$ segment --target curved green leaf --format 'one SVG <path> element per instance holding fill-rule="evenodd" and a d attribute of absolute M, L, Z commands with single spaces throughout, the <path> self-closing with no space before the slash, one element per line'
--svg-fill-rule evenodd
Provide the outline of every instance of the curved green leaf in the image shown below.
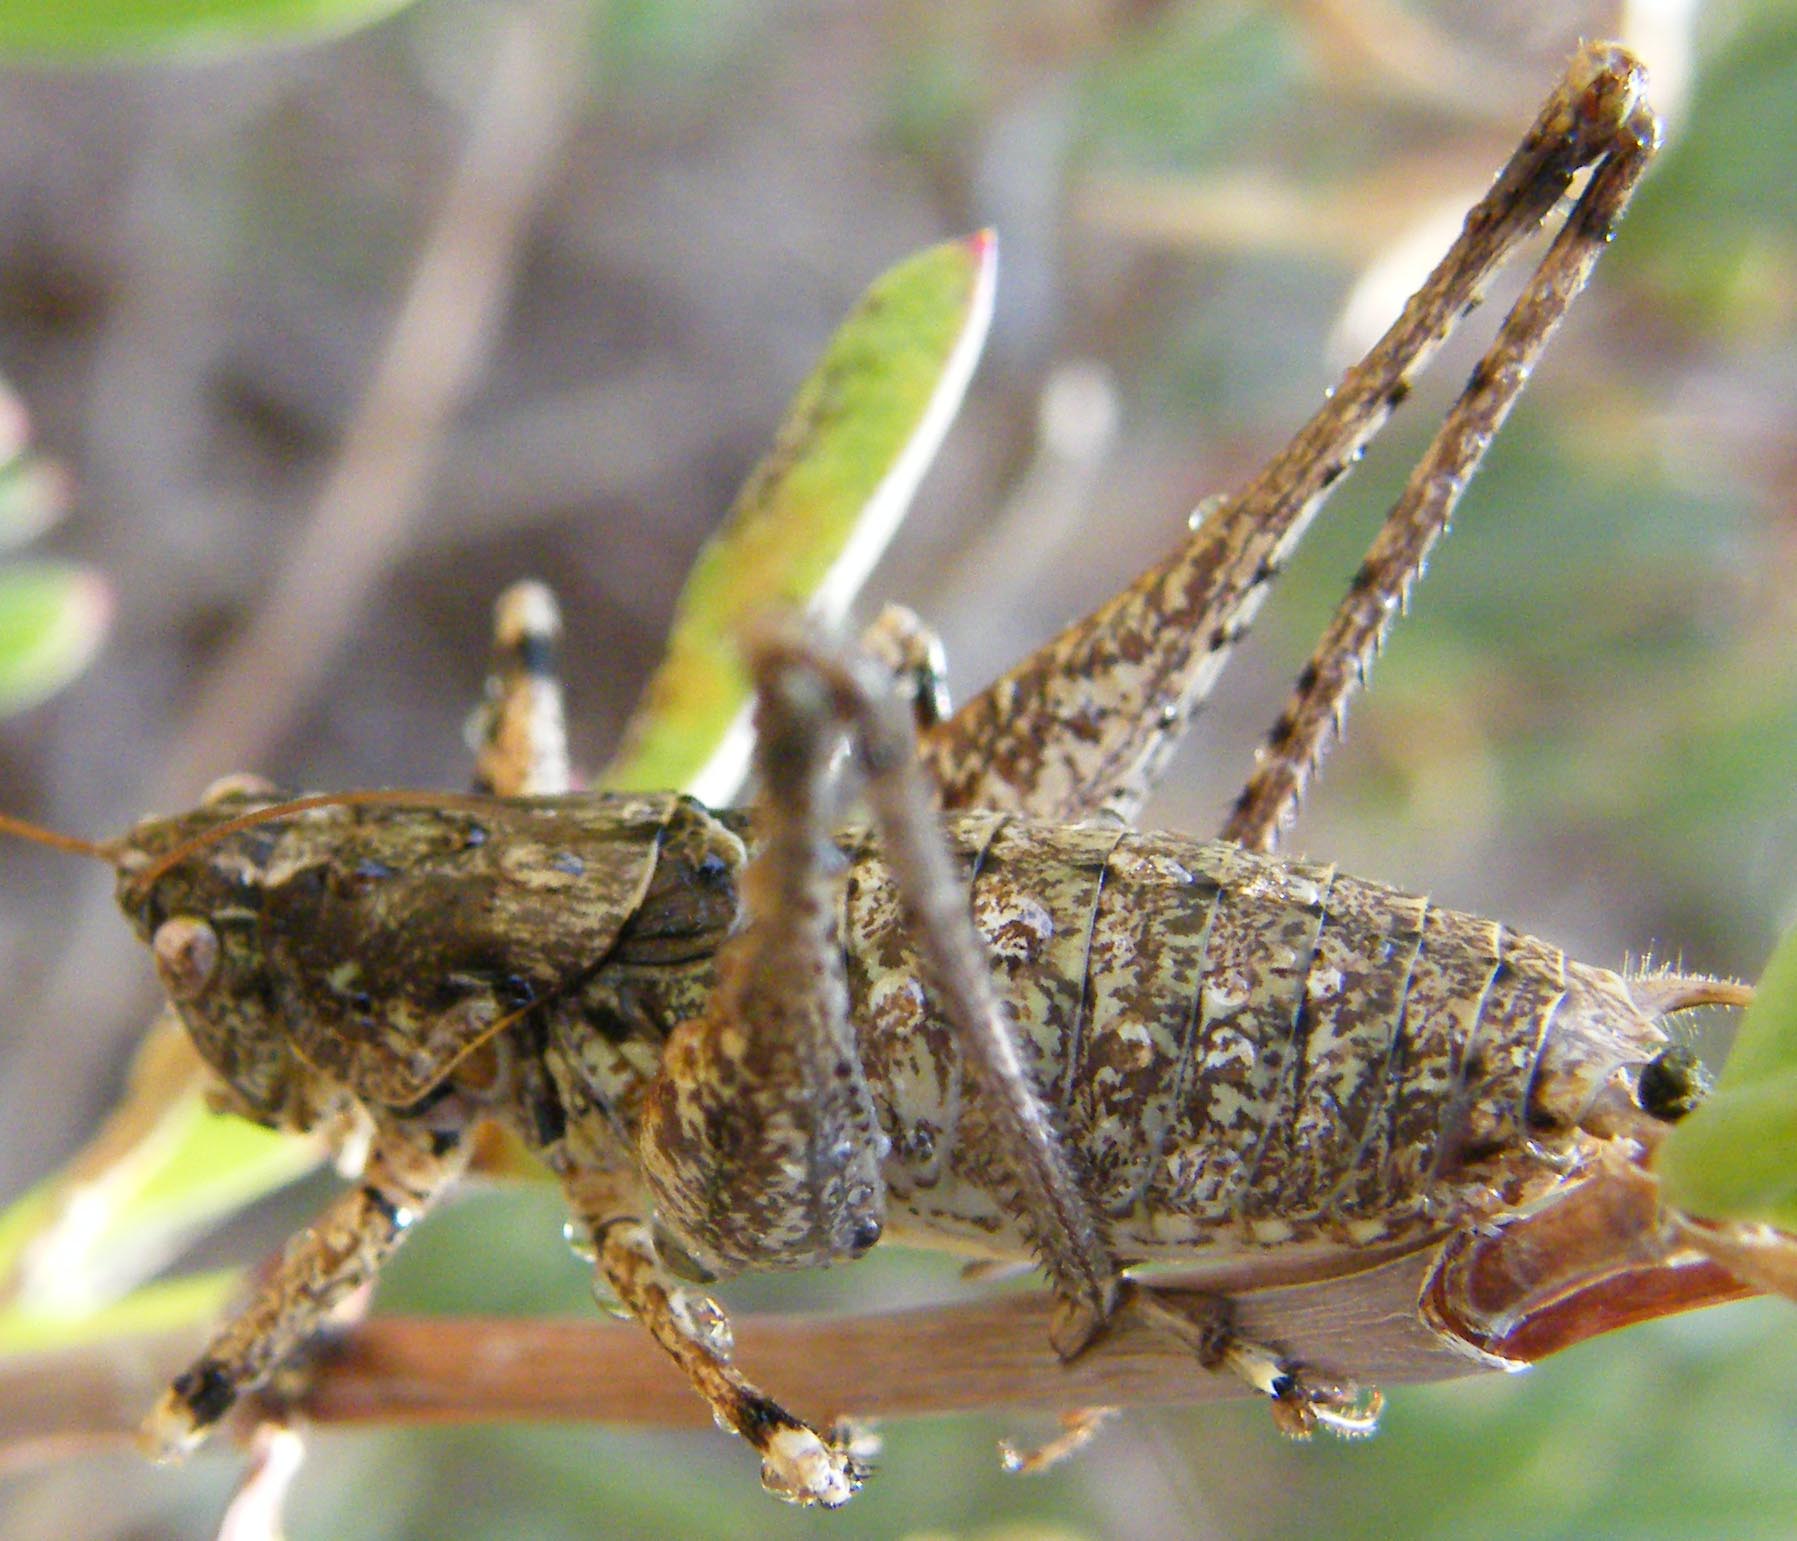
<path fill-rule="evenodd" d="M 214 1292 L 184 1293 L 172 1286 L 137 1287 L 198 1233 L 318 1164 L 320 1142 L 283 1135 L 206 1109 L 196 1057 L 173 1017 L 165 1017 L 145 1041 L 126 1096 L 94 1140 L 67 1170 L 26 1195 L 0 1216 L 0 1352 L 42 1349 L 104 1336 L 103 1321 L 120 1330 L 146 1324 L 172 1325 L 178 1302 L 187 1301 L 198 1314 L 216 1308 Z"/>
<path fill-rule="evenodd" d="M 616 790 L 683 789 L 718 803 L 733 793 L 747 759 L 749 687 L 736 651 L 743 628 L 761 615 L 806 610 L 830 620 L 839 618 L 888 542 L 956 411 L 983 341 L 991 309 L 997 245 L 990 231 L 925 250 L 878 278 L 834 336 L 816 369 L 800 388 L 772 449 L 746 482 L 723 528 L 700 553 L 678 603 L 666 657 L 636 709 L 622 753 L 600 780 Z"/>
<path fill-rule="evenodd" d="M 0 713 L 18 710 L 44 699 L 80 671 L 90 659 L 104 633 L 112 611 L 112 591 L 98 575 L 87 569 L 65 563 L 33 562 L 0 567 Z"/>
<path fill-rule="evenodd" d="M 0 51 L 77 60 L 175 53 L 199 55 L 234 51 L 251 45 L 332 36 L 374 22 L 399 9 L 409 0 L 0 0 Z"/>

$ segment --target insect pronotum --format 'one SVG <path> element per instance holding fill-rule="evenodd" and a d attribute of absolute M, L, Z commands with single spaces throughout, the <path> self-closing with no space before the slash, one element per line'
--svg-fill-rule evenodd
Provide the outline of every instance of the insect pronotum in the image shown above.
<path fill-rule="evenodd" d="M 229 1107 L 272 1127 L 349 1129 L 372 1137 L 363 1177 L 306 1230 L 150 1414 L 145 1437 L 164 1456 L 186 1451 L 296 1352 L 460 1176 L 480 1122 L 503 1122 L 557 1175 L 602 1285 L 646 1326 L 717 1415 L 758 1451 L 767 1487 L 799 1503 L 843 1504 L 866 1475 L 852 1444 L 787 1412 L 734 1364 L 725 1315 L 691 1285 L 734 1271 L 844 1262 L 888 1235 L 1041 1266 L 1057 1299 L 1051 1341 L 1065 1359 L 1087 1352 L 1127 1312 L 1260 1390 L 1287 1432 L 1370 1430 L 1379 1396 L 1235 1326 L 1225 1289 L 1193 1302 L 1130 1274 L 1146 1262 L 1290 1281 L 1352 1272 L 1410 1250 L 1432 1258 L 1419 1313 L 1470 1354 L 1499 1352 L 1484 1242 L 1513 1224 L 1546 1233 L 1617 1184 L 1649 1185 L 1642 1161 L 1693 1090 L 1661 1024 L 1668 1013 L 1746 996 L 1738 985 L 1686 975 L 1625 976 L 1571 962 L 1549 943 L 1270 850 L 1465 481 L 1606 242 L 1658 140 L 1639 65 L 1614 44 L 1583 48 L 1448 254 L 1383 338 L 1260 476 L 1212 509 L 1168 558 L 951 715 L 897 695 L 890 668 L 797 626 L 747 640 L 758 699 L 756 809 L 715 811 L 681 795 L 567 795 L 548 596 L 527 585 L 503 603 L 481 798 L 367 791 L 289 799 L 241 778 L 106 845 L 59 841 L 116 866 L 119 899 Z M 1275 728 L 1219 840 L 1139 832 L 1129 824 L 1308 520 L 1494 270 L 1588 171 L 1583 190 L 1381 531 Z M 832 763 L 846 732 L 865 780 L 869 825 L 835 827 Z"/>

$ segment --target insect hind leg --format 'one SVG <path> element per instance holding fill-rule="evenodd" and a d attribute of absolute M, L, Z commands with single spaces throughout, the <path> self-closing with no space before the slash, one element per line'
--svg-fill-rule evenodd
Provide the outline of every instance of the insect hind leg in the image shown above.
<path fill-rule="evenodd" d="M 1324 498 L 1355 462 L 1460 317 L 1472 309 L 1486 280 L 1542 222 L 1585 168 L 1652 148 L 1652 114 L 1644 104 L 1645 71 L 1616 44 L 1593 43 L 1582 49 L 1446 255 L 1367 356 L 1349 370 L 1318 410 L 1245 488 L 1199 509 L 1189 538 L 1127 588 L 1066 629 L 924 736 L 922 752 L 947 808 L 984 808 L 1068 821 L 1107 814 L 1132 822 Z"/>
<path fill-rule="evenodd" d="M 1401 612 L 1434 544 L 1445 532 L 1460 494 L 1513 405 L 1543 349 L 1589 277 L 1657 144 L 1658 128 L 1653 111 L 1636 93 L 1603 142 L 1603 156 L 1576 205 L 1515 304 L 1390 511 L 1349 590 L 1298 678 L 1292 697 L 1277 720 L 1221 834 L 1253 850 L 1271 850 L 1340 727 L 1353 692 L 1364 682 L 1393 620 Z"/>

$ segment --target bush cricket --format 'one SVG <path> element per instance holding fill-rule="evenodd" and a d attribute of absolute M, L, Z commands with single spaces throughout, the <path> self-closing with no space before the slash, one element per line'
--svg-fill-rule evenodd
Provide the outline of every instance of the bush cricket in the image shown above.
<path fill-rule="evenodd" d="M 1644 1159 L 1697 1091 L 1661 1020 L 1693 1006 L 1744 1002 L 1743 986 L 1687 974 L 1622 977 L 1480 919 L 1272 851 L 1467 479 L 1607 241 L 1659 137 L 1641 69 L 1620 47 L 1583 48 L 1443 261 L 1383 338 L 1256 479 L 1208 508 L 1173 554 L 956 711 L 945 711 L 928 639 L 898 618 L 858 650 L 788 621 L 746 640 L 758 701 L 753 810 L 713 809 L 683 795 L 569 793 L 547 595 L 520 587 L 502 606 L 480 796 L 368 791 L 289 798 L 243 777 L 218 784 L 199 809 L 94 845 L 1 825 L 111 862 L 123 907 L 229 1108 L 265 1124 L 369 1140 L 363 1177 L 305 1232 L 149 1416 L 145 1439 L 162 1456 L 184 1452 L 306 1343 L 463 1172 L 477 1125 L 502 1122 L 557 1175 L 602 1289 L 645 1325 L 723 1422 L 754 1446 L 769 1491 L 803 1504 L 842 1505 L 866 1476 L 852 1439 L 802 1422 L 736 1368 L 726 1315 L 695 1286 L 743 1269 L 812 1267 L 859 1257 L 884 1236 L 1043 1269 L 1055 1294 L 1054 1349 L 1072 1360 L 1128 1312 L 1264 1393 L 1286 1433 L 1371 1431 L 1379 1394 L 1235 1328 L 1224 1287 L 1197 1308 L 1131 1271 L 1160 1261 L 1279 1280 L 1344 1275 L 1406 1251 L 1436 1251 L 1418 1312 L 1470 1355 L 1500 1361 L 1541 1280 L 1500 1278 L 1487 1242 L 1513 1225 L 1555 1239 L 1552 1264 L 1601 1273 L 1614 1240 L 1591 1195 L 1646 1192 L 1639 1240 L 1655 1257 L 1706 1253 L 1706 1228 L 1655 1210 Z M 1216 840 L 1138 832 L 1132 820 L 1308 522 L 1485 282 L 1588 172 L 1573 208 L 1381 529 Z M 870 820 L 839 827 L 833 761 L 845 737 L 861 774 Z M 1714 1251 L 1739 1264 L 1743 1238 L 1717 1235 Z"/>

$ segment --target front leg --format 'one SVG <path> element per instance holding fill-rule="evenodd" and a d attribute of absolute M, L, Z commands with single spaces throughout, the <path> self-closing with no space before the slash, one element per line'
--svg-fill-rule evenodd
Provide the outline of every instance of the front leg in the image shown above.
<path fill-rule="evenodd" d="M 214 1337 L 201 1357 L 171 1385 L 143 1425 L 141 1438 L 153 1457 L 166 1460 L 182 1456 L 202 1441 L 244 1393 L 256 1390 L 331 1319 L 333 1312 L 376 1275 L 414 1224 L 456 1179 L 466 1165 L 466 1151 L 458 1135 L 409 1126 L 385 1125 L 378 1130 L 360 1185 L 340 1197 L 309 1227 L 295 1236 L 250 1303 Z"/>
<path fill-rule="evenodd" d="M 719 1423 L 744 1438 L 762 1457 L 761 1481 L 768 1491 L 790 1502 L 838 1508 L 860 1489 L 867 1468 L 849 1442 L 812 1429 L 743 1377 L 732 1363 L 733 1339 L 728 1317 L 713 1299 L 670 1275 L 663 1263 L 633 1182 L 619 1174 L 587 1171 L 565 1179 L 570 1205 L 586 1235 L 601 1285 L 650 1333 L 709 1405 Z"/>

